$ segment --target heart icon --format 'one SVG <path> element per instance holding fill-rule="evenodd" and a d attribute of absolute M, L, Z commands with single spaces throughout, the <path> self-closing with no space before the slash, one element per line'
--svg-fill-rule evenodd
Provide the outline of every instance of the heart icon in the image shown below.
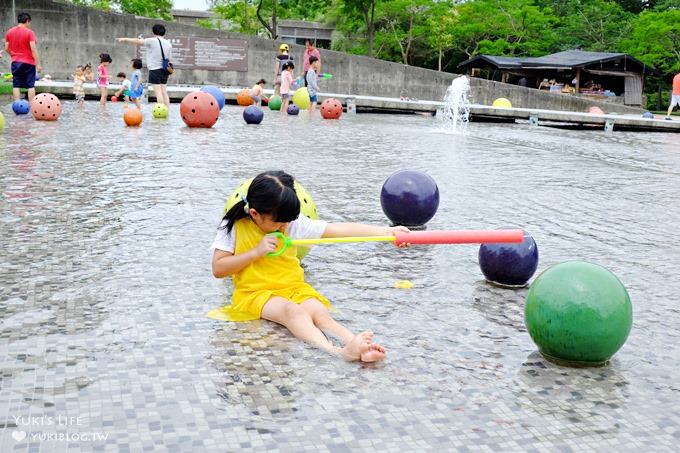
<path fill-rule="evenodd" d="M 19 442 L 26 438 L 27 433 L 24 431 L 13 431 L 12 436 L 17 442 Z"/>

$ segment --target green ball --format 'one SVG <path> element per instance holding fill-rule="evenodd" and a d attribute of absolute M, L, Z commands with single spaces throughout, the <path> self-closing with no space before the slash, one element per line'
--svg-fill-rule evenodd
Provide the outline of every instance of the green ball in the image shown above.
<path fill-rule="evenodd" d="M 276 111 L 280 110 L 282 103 L 282 99 L 281 97 L 277 95 L 273 95 L 273 96 L 269 98 L 268 105 L 270 109 Z"/>
<path fill-rule="evenodd" d="M 310 219 L 317 220 L 319 219 L 317 208 L 315 203 L 308 191 L 295 179 L 294 184 L 296 194 L 300 202 L 300 212 Z M 251 183 L 254 178 L 249 178 L 238 186 L 230 196 L 228 199 L 224 210 L 225 214 L 235 204 L 242 199 L 242 197 L 247 195 L 248 190 Z M 309 251 L 309 248 L 304 246 L 298 246 L 298 250 L 297 257 L 301 260 L 306 256 Z"/>
<path fill-rule="evenodd" d="M 152 110 L 152 114 L 154 118 L 158 119 L 162 119 L 167 118 L 168 114 L 168 107 L 164 104 L 156 104 L 153 108 Z"/>
<path fill-rule="evenodd" d="M 623 285 L 614 274 L 599 265 L 578 261 L 569 261 L 552 266 L 537 277 L 531 286 L 526 297 L 525 312 L 525 323 L 531 337 L 545 358 L 559 364 L 574 366 L 598 366 L 607 362 L 621 347 L 626 341 L 632 325 L 632 307 L 629 295 Z"/>
<path fill-rule="evenodd" d="M 1 111 L 0 114 L 0 130 L 3 130 L 5 125 L 5 120 L 4 116 Z"/>

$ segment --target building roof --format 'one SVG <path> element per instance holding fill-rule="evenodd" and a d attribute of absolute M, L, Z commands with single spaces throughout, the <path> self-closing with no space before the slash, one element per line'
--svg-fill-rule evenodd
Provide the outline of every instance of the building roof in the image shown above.
<path fill-rule="evenodd" d="M 301 20 L 279 20 L 278 23 L 279 26 L 288 27 L 301 28 L 318 29 L 335 30 L 335 27 L 331 25 L 327 25 L 323 23 Z"/>
<path fill-rule="evenodd" d="M 621 53 L 592 52 L 577 50 L 569 50 L 539 57 L 510 57 L 483 55 L 472 58 L 459 64 L 458 67 L 471 66 L 480 61 L 484 61 L 501 69 L 559 69 L 582 68 L 596 64 L 612 63 L 616 66 L 618 61 L 624 61 L 621 70 L 624 71 L 631 69 L 638 69 L 644 72 L 657 72 L 654 68 L 646 65 L 628 54 Z"/>
<path fill-rule="evenodd" d="M 182 9 L 172 9 L 170 14 L 174 17 L 184 17 L 195 18 L 200 19 L 213 17 L 213 13 L 209 11 L 196 10 Z"/>

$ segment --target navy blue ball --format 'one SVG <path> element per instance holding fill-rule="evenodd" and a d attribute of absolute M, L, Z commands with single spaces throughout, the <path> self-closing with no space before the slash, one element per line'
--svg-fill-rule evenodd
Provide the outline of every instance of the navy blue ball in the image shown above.
<path fill-rule="evenodd" d="M 651 112 L 647 111 L 642 114 L 643 119 L 644 118 L 649 119 L 654 119 L 654 114 Z"/>
<path fill-rule="evenodd" d="M 290 104 L 287 109 L 287 113 L 290 115 L 298 115 L 300 110 L 298 106 L 294 104 Z"/>
<path fill-rule="evenodd" d="M 478 257 L 480 268 L 487 281 L 501 286 L 524 287 L 537 270 L 539 255 L 537 246 L 534 238 L 525 232 L 524 242 L 517 244 L 506 243 L 502 244 L 481 244 Z M 511 227 L 504 227 L 500 229 L 508 229 Z"/>
<path fill-rule="evenodd" d="M 30 105 L 29 102 L 23 99 L 19 99 L 21 100 L 14 101 L 12 105 L 12 108 L 15 114 L 19 115 L 23 115 L 29 113 L 30 109 Z"/>
<path fill-rule="evenodd" d="M 263 110 L 256 106 L 252 105 L 245 108 L 243 112 L 243 117 L 247 124 L 259 124 L 262 122 L 264 115 Z"/>
<path fill-rule="evenodd" d="M 213 96 L 217 102 L 220 110 L 224 107 L 225 103 L 225 98 L 223 93 L 218 87 L 214 86 L 203 86 L 200 91 L 205 92 Z"/>
<path fill-rule="evenodd" d="M 415 226 L 421 226 L 428 222 L 436 213 L 439 205 L 439 191 L 436 182 L 427 174 L 412 170 L 399 170 L 388 177 L 382 187 L 380 198 L 382 209 L 386 216 L 394 225 Z"/>

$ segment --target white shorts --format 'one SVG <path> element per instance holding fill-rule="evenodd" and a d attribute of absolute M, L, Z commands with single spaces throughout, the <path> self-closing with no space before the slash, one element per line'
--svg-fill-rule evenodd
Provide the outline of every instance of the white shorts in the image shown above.
<path fill-rule="evenodd" d="M 680 106 L 680 95 L 675 95 L 674 93 L 671 97 L 671 101 L 670 104 L 671 108 L 675 107 L 676 106 Z"/>

